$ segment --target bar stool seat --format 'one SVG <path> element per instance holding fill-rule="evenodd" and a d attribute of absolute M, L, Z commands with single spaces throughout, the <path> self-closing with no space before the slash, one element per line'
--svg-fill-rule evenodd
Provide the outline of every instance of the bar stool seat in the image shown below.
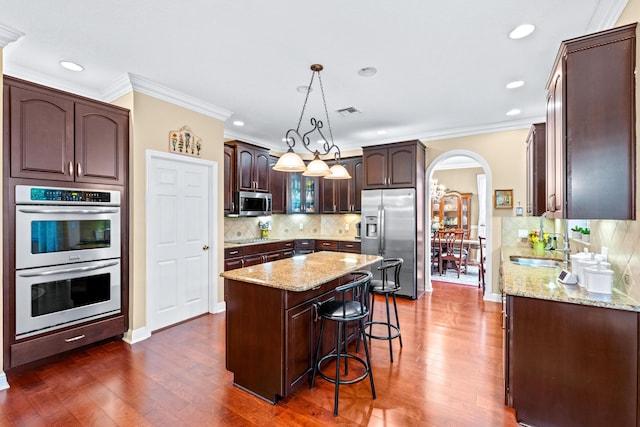
<path fill-rule="evenodd" d="M 338 415 L 339 386 L 359 382 L 369 376 L 373 400 L 376 399 L 375 387 L 371 369 L 371 364 L 364 331 L 364 319 L 369 315 L 368 304 L 369 287 L 372 275 L 369 271 L 357 271 L 350 273 L 355 280 L 336 288 L 336 298 L 317 305 L 317 312 L 321 320 L 320 333 L 318 339 L 310 384 L 311 389 L 314 385 L 316 374 L 326 380 L 335 384 L 334 411 L 334 416 Z M 355 354 L 348 353 L 347 331 L 346 327 L 349 322 L 357 322 L 358 342 L 361 337 L 365 343 L 365 359 Z M 320 358 L 320 352 L 326 321 L 337 321 L 335 351 Z M 341 378 L 341 363 L 344 359 L 344 375 L 348 377 L 349 359 L 358 362 L 364 369 L 362 374 L 354 378 Z M 334 377 L 329 376 L 322 371 L 321 367 L 326 361 L 335 360 L 336 368 Z"/>
<path fill-rule="evenodd" d="M 392 339 L 399 338 L 400 347 L 403 347 L 396 300 L 396 293 L 401 289 L 400 284 L 400 272 L 403 262 L 403 258 L 388 258 L 383 260 L 378 269 L 381 273 L 381 279 L 377 280 L 371 280 L 370 291 L 372 295 L 371 306 L 371 316 L 369 321 L 365 322 L 365 328 L 369 326 L 369 332 L 365 334 L 371 339 L 388 340 L 389 342 L 390 361 L 393 362 L 393 356 Z M 374 307 L 375 301 L 375 295 L 382 295 L 385 297 L 386 309 L 386 321 L 379 321 L 373 320 Z M 373 335 L 373 325 L 381 325 L 387 328 L 387 335 Z M 395 325 L 391 320 L 389 304 L 389 295 L 392 298 L 395 316 Z M 393 280 L 389 280 L 389 272 L 393 269 Z"/>

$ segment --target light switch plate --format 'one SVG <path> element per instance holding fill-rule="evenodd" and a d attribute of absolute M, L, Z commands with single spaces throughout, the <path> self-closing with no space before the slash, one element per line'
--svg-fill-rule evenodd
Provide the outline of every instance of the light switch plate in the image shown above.
<path fill-rule="evenodd" d="M 528 237 L 528 230 L 524 229 L 519 229 L 518 232 L 518 237 L 520 238 L 524 238 Z"/>

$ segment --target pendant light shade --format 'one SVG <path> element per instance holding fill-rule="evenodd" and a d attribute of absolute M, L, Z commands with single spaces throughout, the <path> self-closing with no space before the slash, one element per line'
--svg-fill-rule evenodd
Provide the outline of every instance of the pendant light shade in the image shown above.
<path fill-rule="evenodd" d="M 330 169 L 327 164 L 323 161 L 319 159 L 317 153 L 313 161 L 309 163 L 306 170 L 302 175 L 309 176 L 325 176 L 330 173 Z"/>
<path fill-rule="evenodd" d="M 351 179 L 351 177 L 347 170 L 343 166 L 339 164 L 334 165 L 330 167 L 330 172 L 329 174 L 324 176 L 324 179 Z"/>
<path fill-rule="evenodd" d="M 295 153 L 290 149 L 289 151 L 279 158 L 273 169 L 277 171 L 290 172 L 303 172 L 307 169 L 301 157 Z"/>

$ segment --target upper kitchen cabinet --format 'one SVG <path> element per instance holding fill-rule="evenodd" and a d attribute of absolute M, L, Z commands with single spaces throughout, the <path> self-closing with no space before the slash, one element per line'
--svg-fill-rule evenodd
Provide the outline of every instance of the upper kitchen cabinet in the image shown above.
<path fill-rule="evenodd" d="M 531 128 L 526 141 L 527 171 L 527 200 L 526 211 L 528 216 L 540 216 L 546 211 L 546 150 L 545 142 L 546 128 L 545 123 L 535 123 Z"/>
<path fill-rule="evenodd" d="M 230 141 L 225 144 L 235 147 L 237 185 L 236 190 L 239 191 L 262 192 L 268 193 L 270 190 L 269 182 L 270 168 L 269 164 L 270 160 L 268 150 L 257 146 L 238 141 Z"/>
<path fill-rule="evenodd" d="M 315 214 L 320 213 L 319 200 L 319 182 L 317 177 L 305 176 L 302 173 L 297 172 L 293 173 L 287 173 L 288 178 L 287 195 L 287 213 L 291 214 L 298 213 Z"/>
<path fill-rule="evenodd" d="M 344 166 L 352 178 L 347 180 L 338 180 L 322 179 L 322 213 L 359 213 L 361 210 L 361 196 L 363 173 L 363 162 L 362 157 L 354 157 L 352 158 L 341 159 L 340 164 Z"/>
<path fill-rule="evenodd" d="M 425 162 L 425 148 L 418 140 L 389 144 L 363 147 L 363 189 L 406 188 L 415 188 L 418 181 L 424 178 Z"/>
<path fill-rule="evenodd" d="M 277 163 L 278 158 L 274 156 L 270 156 L 269 175 L 270 173 L 270 191 L 272 195 L 272 214 L 286 214 L 286 201 L 287 173 L 285 172 L 273 170 L 273 166 Z"/>
<path fill-rule="evenodd" d="M 13 178 L 29 178 L 61 181 L 124 185 L 125 179 L 129 132 L 129 113 L 126 109 L 84 98 L 10 77 L 4 76 L 5 108 L 5 124 L 11 147 L 10 173 Z"/>
<path fill-rule="evenodd" d="M 546 208 L 550 217 L 574 219 L 635 219 L 635 171 L 636 167 L 635 138 L 635 42 L 636 23 L 562 42 L 547 86 L 546 129 Z"/>
<path fill-rule="evenodd" d="M 224 201 L 223 210 L 225 214 L 232 213 L 235 211 L 234 200 L 233 194 L 236 190 L 236 178 L 235 149 L 233 146 L 225 144 L 224 147 L 223 161 L 224 165 Z"/>

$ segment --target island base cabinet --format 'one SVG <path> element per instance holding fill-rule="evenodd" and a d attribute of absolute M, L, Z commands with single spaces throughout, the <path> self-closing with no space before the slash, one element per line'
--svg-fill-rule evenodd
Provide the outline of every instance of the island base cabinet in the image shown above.
<path fill-rule="evenodd" d="M 507 343 L 508 349 L 507 390 L 519 423 L 538 426 L 637 426 L 639 405 L 638 386 L 638 313 L 629 311 L 513 296 L 507 296 Z"/>
<path fill-rule="evenodd" d="M 320 320 L 317 316 L 316 305 L 336 297 L 335 288 L 348 280 L 348 275 L 326 283 L 307 291 L 300 292 L 290 291 L 228 279 L 225 280 L 226 326 L 226 368 L 234 374 L 234 384 L 274 404 L 283 397 L 287 396 L 297 387 L 307 383 L 312 369 L 320 326 Z M 328 321 L 322 343 L 321 356 L 327 354 L 335 348 L 335 326 Z M 353 329 L 348 330 L 348 339 L 354 339 Z"/>

